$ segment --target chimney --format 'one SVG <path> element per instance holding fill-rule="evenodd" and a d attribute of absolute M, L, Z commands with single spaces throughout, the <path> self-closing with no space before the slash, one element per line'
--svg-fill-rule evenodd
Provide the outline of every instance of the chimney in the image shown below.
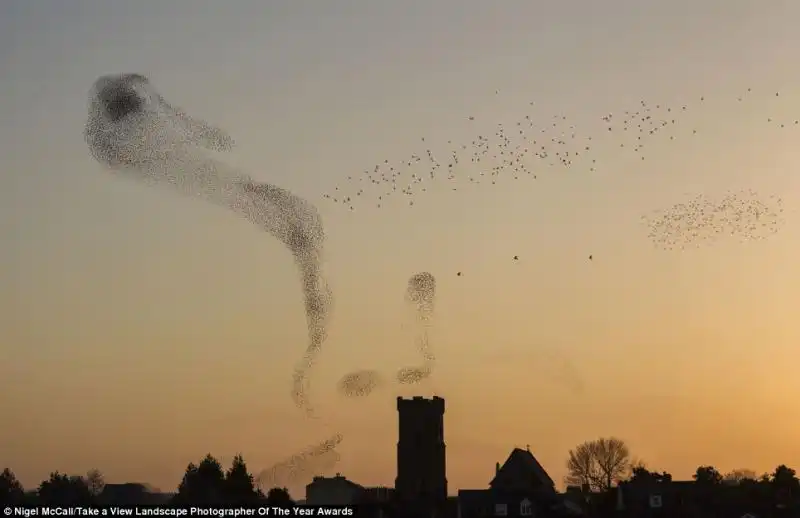
<path fill-rule="evenodd" d="M 496 475 L 499 474 L 501 467 L 500 463 L 498 461 L 496 464 Z"/>

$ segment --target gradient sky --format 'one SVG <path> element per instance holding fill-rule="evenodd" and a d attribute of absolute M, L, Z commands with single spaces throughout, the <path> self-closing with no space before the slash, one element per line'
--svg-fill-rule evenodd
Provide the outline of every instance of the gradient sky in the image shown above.
<path fill-rule="evenodd" d="M 81 473 L 96 466 L 113 482 L 142 481 L 173 491 L 186 465 L 210 451 L 227 462 L 240 451 L 255 472 L 337 432 L 345 434 L 339 471 L 362 484 L 394 484 L 396 430 L 395 395 L 440 395 L 447 399 L 448 476 L 451 488 L 485 487 L 495 467 L 516 446 L 528 445 L 555 479 L 561 480 L 568 448 L 597 436 L 619 435 L 651 466 L 687 478 L 699 464 L 767 471 L 782 462 L 800 468 L 796 314 L 798 234 L 797 201 L 800 129 L 776 131 L 766 116 L 799 117 L 800 3 L 789 0 L 543 0 L 539 1 L 239 0 L 233 1 L 11 0 L 0 3 L 0 374 L 0 457 L 31 487 L 53 470 Z M 169 101 L 230 131 L 238 146 L 226 160 L 260 180 L 275 182 L 317 203 L 328 229 L 326 270 L 337 300 L 329 337 L 312 378 L 312 397 L 321 417 L 311 422 L 290 401 L 291 370 L 306 346 L 301 295 L 291 256 L 278 242 L 222 209 L 113 177 L 90 158 L 82 138 L 88 88 L 99 75 L 117 72 L 143 72 Z M 599 116 L 636 107 L 639 101 L 694 102 L 702 94 L 708 102 L 685 115 L 701 136 L 653 148 L 641 163 L 606 142 L 601 170 L 542 174 L 540 180 L 461 190 L 435 189 L 411 208 L 400 203 L 352 212 L 321 198 L 350 174 L 421 151 L 420 136 L 434 143 L 475 137 L 466 117 L 485 133 L 535 102 L 542 120 L 563 112 L 585 132 L 600 134 Z M 666 252 L 654 248 L 640 222 L 641 214 L 682 201 L 684 193 L 721 194 L 742 187 L 782 196 L 787 212 L 784 229 L 769 240 L 743 244 L 731 239 L 697 250 Z M 338 378 L 355 369 L 375 368 L 391 379 L 398 368 L 418 361 L 402 298 L 407 278 L 425 269 L 439 278 L 434 348 L 439 360 L 432 380 L 410 389 L 388 384 L 365 400 L 345 400 L 334 390 Z M 755 92 L 746 108 L 733 102 L 749 86 Z"/>

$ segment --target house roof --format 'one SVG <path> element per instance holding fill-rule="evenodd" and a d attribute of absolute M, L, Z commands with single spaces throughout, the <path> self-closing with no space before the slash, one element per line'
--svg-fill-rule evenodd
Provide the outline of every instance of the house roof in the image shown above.
<path fill-rule="evenodd" d="M 338 484 L 347 486 L 351 488 L 360 490 L 364 489 L 362 486 L 348 479 L 341 474 L 337 473 L 334 477 L 315 476 L 312 482 L 306 485 L 307 490 L 316 486 L 321 486 L 325 485 Z"/>
<path fill-rule="evenodd" d="M 124 483 L 114 484 L 110 483 L 105 485 L 99 497 L 101 501 L 108 502 L 134 502 L 140 504 L 155 504 L 162 503 L 170 499 L 174 495 L 167 493 L 154 492 L 152 487 L 146 484 L 136 483 Z"/>
<path fill-rule="evenodd" d="M 527 471 L 542 483 L 545 487 L 554 487 L 555 483 L 531 452 L 528 450 L 523 450 L 519 448 L 515 448 L 510 454 L 508 458 L 500 468 L 498 473 L 511 469 L 515 466 L 519 469 Z M 494 487 L 497 476 L 489 483 L 490 487 Z"/>

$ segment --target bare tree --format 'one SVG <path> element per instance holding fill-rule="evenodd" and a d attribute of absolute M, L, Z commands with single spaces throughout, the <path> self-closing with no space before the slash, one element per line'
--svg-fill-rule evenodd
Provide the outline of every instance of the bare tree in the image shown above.
<path fill-rule="evenodd" d="M 735 469 L 728 473 L 724 477 L 724 481 L 730 484 L 739 484 L 743 481 L 748 480 L 756 481 L 758 478 L 757 474 L 753 471 L 748 469 Z"/>
<path fill-rule="evenodd" d="M 606 491 L 612 487 L 614 483 L 622 479 L 628 474 L 631 464 L 630 452 L 626 444 L 620 439 L 611 437 L 584 442 L 569 452 L 569 457 L 567 463 L 568 474 L 565 478 L 565 482 L 569 485 L 587 485 L 594 491 L 601 492 Z"/>
<path fill-rule="evenodd" d="M 104 478 L 101 472 L 97 469 L 92 469 L 87 472 L 85 479 L 90 492 L 93 496 L 97 496 L 101 494 L 105 486 Z"/>

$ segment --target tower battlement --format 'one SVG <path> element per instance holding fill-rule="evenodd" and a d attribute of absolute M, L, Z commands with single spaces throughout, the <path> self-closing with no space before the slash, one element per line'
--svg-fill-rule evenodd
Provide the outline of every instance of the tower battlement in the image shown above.
<path fill-rule="evenodd" d="M 415 396 L 412 398 L 405 398 L 398 396 L 397 399 L 397 408 L 398 412 L 402 412 L 408 410 L 412 411 L 425 409 L 429 411 L 438 413 L 443 415 L 445 412 L 445 401 L 442 397 L 435 396 L 429 399 L 419 396 Z"/>

